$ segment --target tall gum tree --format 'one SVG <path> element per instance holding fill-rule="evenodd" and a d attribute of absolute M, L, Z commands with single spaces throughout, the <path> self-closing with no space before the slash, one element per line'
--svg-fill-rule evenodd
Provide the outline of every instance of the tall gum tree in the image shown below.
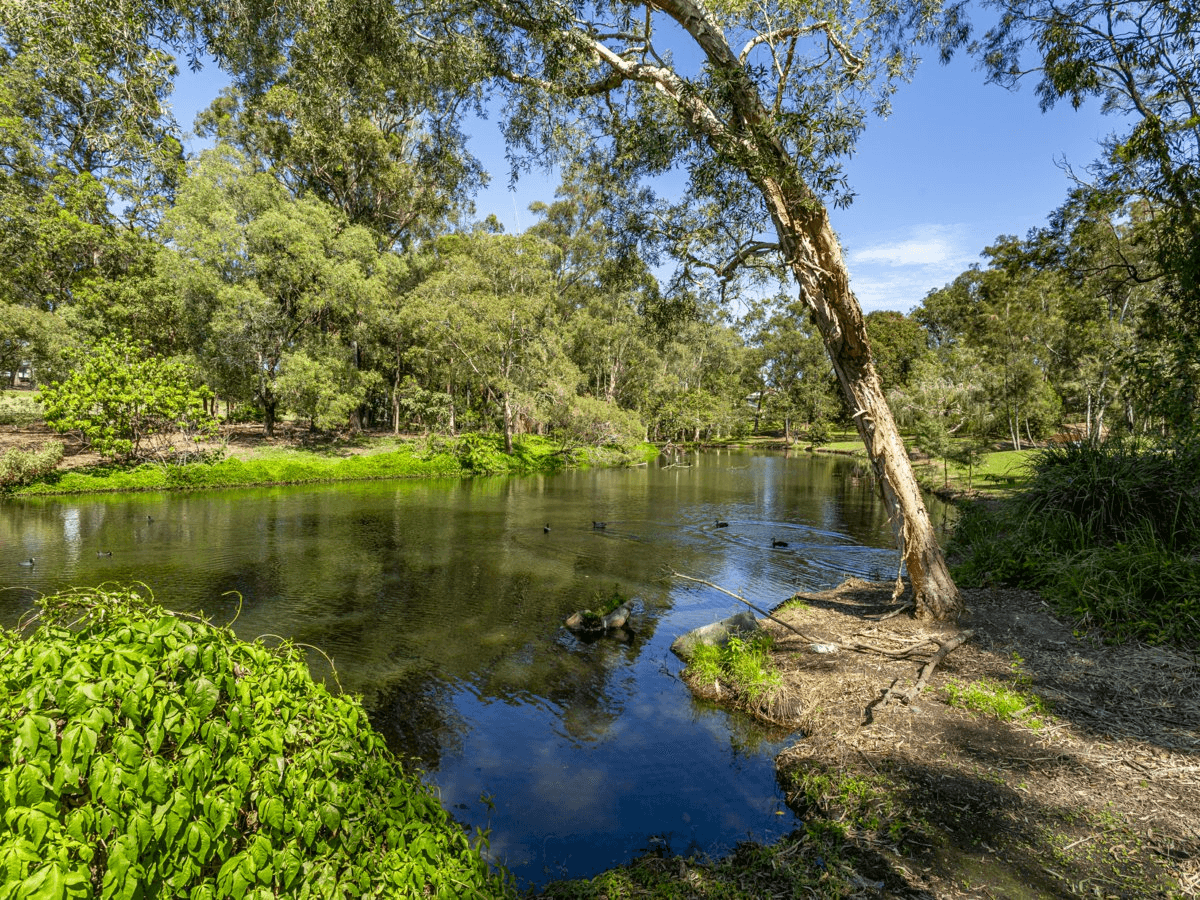
<path fill-rule="evenodd" d="M 596 113 L 591 122 L 606 121 L 616 160 L 644 172 L 683 161 L 692 175 L 691 196 L 711 201 L 694 204 L 691 212 L 718 234 L 713 219 L 740 217 L 740 239 L 723 242 L 725 259 L 711 268 L 725 279 L 740 265 L 770 256 L 791 276 L 820 333 L 869 455 L 912 583 L 917 615 L 940 619 L 955 619 L 962 611 L 962 599 L 950 575 L 872 359 L 862 311 L 852 291 L 840 244 L 831 226 L 825 199 L 842 183 L 838 159 L 848 153 L 865 120 L 867 102 L 883 112 L 894 84 L 915 65 L 914 46 L 939 39 L 946 48 L 963 37 L 957 10 L 936 4 L 748 2 L 699 3 L 692 0 L 659 0 L 653 4 L 587 5 L 490 0 L 475 8 L 497 75 L 513 86 L 510 131 L 520 140 L 540 131 L 543 140 L 571 142 L 570 130 L 539 111 L 537 96 Z M 741 197 L 740 204 L 712 202 L 720 192 Z"/>
<path fill-rule="evenodd" d="M 491 79 L 508 93 L 506 133 L 513 144 L 534 151 L 530 161 L 604 155 L 615 185 L 684 167 L 690 176 L 686 203 L 662 212 L 678 243 L 690 234 L 723 258 L 709 269 L 723 281 L 768 258 L 792 280 L 818 329 L 872 462 L 913 587 L 917 615 L 953 620 L 963 609 L 872 361 L 864 318 L 851 286 L 839 242 L 830 224 L 826 202 L 848 200 L 840 169 L 871 109 L 885 113 L 890 92 L 913 70 L 921 44 L 940 43 L 944 54 L 967 36 L 958 8 L 938 1 L 828 0 L 657 0 L 651 4 L 605 0 L 323 0 L 318 13 L 285 3 L 257 0 L 197 4 L 199 28 L 223 63 L 254 81 L 258 63 L 275 64 L 264 40 L 285 51 L 290 24 L 308 14 L 349 23 L 345 53 L 362 54 L 398 35 L 427 45 L 429 55 L 455 56 L 465 77 Z"/>

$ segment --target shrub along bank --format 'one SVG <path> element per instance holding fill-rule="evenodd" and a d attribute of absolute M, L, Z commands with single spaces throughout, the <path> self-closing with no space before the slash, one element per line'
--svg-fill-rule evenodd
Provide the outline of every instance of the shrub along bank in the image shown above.
<path fill-rule="evenodd" d="M 529 436 L 515 443 L 512 455 L 504 452 L 500 435 L 463 434 L 455 438 L 419 440 L 382 449 L 367 447 L 341 451 L 342 455 L 302 450 L 275 451 L 250 458 L 222 457 L 220 451 L 187 463 L 107 464 L 81 469 L 38 474 L 26 483 L 9 483 L 6 491 L 11 495 L 32 495 L 211 488 L 437 476 L 454 477 L 482 474 L 519 474 L 557 471 L 566 467 L 639 463 L 657 455 L 658 449 L 648 443 L 630 448 L 586 448 L 564 453 L 559 444 L 545 437 Z"/>
<path fill-rule="evenodd" d="M 301 657 L 289 644 L 273 649 L 240 641 L 227 629 L 167 611 L 131 590 L 82 589 L 43 599 L 39 616 L 22 631 L 0 630 L 0 829 L 0 898 L 189 898 L 508 897 L 514 894 L 510 879 L 491 870 L 481 855 L 484 835 L 468 838 L 426 786 L 390 754 L 356 699 L 333 695 L 312 681 Z"/>
<path fill-rule="evenodd" d="M 1037 589 L 1066 615 L 1101 629 L 1109 638 L 1196 647 L 1200 633 L 1200 437 L 1167 446 L 1144 447 L 1128 440 L 1054 446 L 1039 452 L 1031 462 L 1032 475 L 1026 487 L 1009 499 L 993 506 L 966 505 L 959 517 L 949 550 L 960 559 L 953 572 L 960 586 L 997 584 Z"/>

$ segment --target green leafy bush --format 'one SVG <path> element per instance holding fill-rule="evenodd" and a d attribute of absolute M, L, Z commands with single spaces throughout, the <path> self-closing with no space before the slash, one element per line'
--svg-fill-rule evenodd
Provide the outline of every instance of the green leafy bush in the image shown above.
<path fill-rule="evenodd" d="M 41 421 L 43 417 L 43 411 L 35 396 L 28 392 L 16 392 L 0 391 L 0 425 L 8 425 L 24 428 Z"/>
<path fill-rule="evenodd" d="M 262 408 L 252 403 L 241 403 L 228 412 L 223 419 L 227 424 L 262 424 L 265 420 L 265 414 Z"/>
<path fill-rule="evenodd" d="M 504 897 L 512 893 L 505 876 L 493 873 L 479 853 L 483 835 L 473 843 L 423 783 L 392 757 L 354 698 L 334 696 L 312 681 L 300 655 L 289 645 L 274 649 L 237 640 L 229 630 L 168 612 L 130 590 L 87 589 L 45 598 L 36 627 L 0 632 L 0 866 L 0 898 L 194 898 Z"/>
<path fill-rule="evenodd" d="M 1052 447 L 1039 453 L 1032 463 L 1033 474 L 1024 490 L 995 508 L 965 506 L 956 524 L 949 550 L 957 559 L 953 574 L 965 586 L 998 583 L 1041 590 L 1063 613 L 1101 629 L 1109 639 L 1195 645 L 1200 635 L 1200 443 L 1194 441 L 1146 448 L 1127 439 L 1103 443 L 1082 443 Z"/>
<path fill-rule="evenodd" d="M 610 446 L 625 448 L 633 446 L 645 439 L 646 426 L 635 412 L 621 408 L 617 404 L 586 396 L 564 395 L 557 398 L 551 406 L 549 417 L 551 429 L 565 453 L 583 447 Z"/>
<path fill-rule="evenodd" d="M 316 353 L 301 350 L 289 354 L 285 357 L 276 380 L 276 391 L 287 408 L 308 421 L 311 429 L 324 431 L 347 427 L 354 412 L 381 383 L 378 373 L 362 371 L 336 354 Z"/>
<path fill-rule="evenodd" d="M 174 455 L 173 437 L 181 433 L 190 440 L 215 435 L 217 422 L 205 411 L 205 400 L 212 395 L 204 388 L 194 388 L 192 375 L 183 363 L 147 355 L 140 347 L 107 339 L 76 355 L 69 375 L 62 381 L 42 387 L 40 396 L 47 424 L 61 432 L 77 432 L 101 454 L 111 457 L 139 456 L 146 452 Z"/>
<path fill-rule="evenodd" d="M 26 451 L 14 448 L 7 451 L 0 457 L 0 489 L 6 489 L 14 486 L 27 484 L 35 479 L 54 471 L 63 458 L 64 446 L 60 441 L 49 441 L 39 449 Z"/>
<path fill-rule="evenodd" d="M 465 433 L 456 440 L 456 453 L 464 472 L 474 474 L 491 474 L 509 471 L 512 467 L 512 459 L 504 452 L 502 436 L 496 435 L 487 435 L 475 433 Z"/>
<path fill-rule="evenodd" d="M 1032 461 L 1033 477 L 1026 490 L 1015 498 L 1015 511 L 1033 520 L 1048 516 L 1065 517 L 1085 528 L 1088 546 L 1116 543 L 1128 539 L 1132 533 L 1150 526 L 1160 544 L 1177 548 L 1183 543 L 1200 539 L 1195 527 L 1200 524 L 1200 443 L 1145 447 L 1125 438 L 1102 442 L 1082 442 L 1052 446 L 1039 452 Z"/>

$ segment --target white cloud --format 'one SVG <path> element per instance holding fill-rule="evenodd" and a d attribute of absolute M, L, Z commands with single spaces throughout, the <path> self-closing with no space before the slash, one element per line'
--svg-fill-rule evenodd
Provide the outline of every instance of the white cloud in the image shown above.
<path fill-rule="evenodd" d="M 920 303 L 928 291 L 943 286 L 978 260 L 983 245 L 967 225 L 924 225 L 912 226 L 906 233 L 857 249 L 851 249 L 847 257 L 851 276 L 851 286 L 864 310 L 889 309 L 907 312 Z"/>
<path fill-rule="evenodd" d="M 973 257 L 978 251 L 972 253 L 963 248 L 965 227 L 949 225 L 922 225 L 913 227 L 911 235 L 901 240 L 878 244 L 850 253 L 850 263 L 874 263 L 898 266 L 942 267 L 952 263 L 956 265 L 964 256 Z"/>

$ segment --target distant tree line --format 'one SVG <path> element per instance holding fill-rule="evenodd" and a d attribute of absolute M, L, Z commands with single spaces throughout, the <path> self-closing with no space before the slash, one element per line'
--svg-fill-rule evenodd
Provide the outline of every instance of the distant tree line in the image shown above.
<path fill-rule="evenodd" d="M 187 37 L 186 19 L 125 20 L 90 2 L 51 22 L 45 1 L 10 5 L 0 22 L 0 365 L 13 376 L 28 361 L 41 381 L 61 382 L 84 351 L 124 339 L 145 355 L 173 360 L 228 418 L 260 420 L 269 433 L 286 413 L 317 429 L 463 430 L 565 431 L 582 440 L 693 440 L 766 431 L 817 441 L 850 419 L 819 333 L 795 297 L 743 291 L 738 319 L 683 277 L 662 285 L 617 213 L 632 202 L 617 183 L 582 162 L 569 167 L 555 200 L 532 207 L 539 221 L 521 235 L 505 235 L 497 222 L 472 222 L 470 196 L 486 177 L 456 125 L 462 100 L 447 99 L 468 73 L 434 69 L 423 82 L 405 78 L 410 58 L 356 69 L 317 50 L 330 24 L 310 23 L 264 89 L 230 88 L 201 115 L 196 127 L 216 145 L 187 160 L 167 103 L 177 65 L 170 49 Z M 1117 141 L 1044 227 L 1020 239 L 1005 235 L 984 252 L 985 261 L 929 295 L 910 315 L 876 312 L 866 317 L 875 364 L 894 411 L 928 449 L 944 448 L 951 438 L 1004 439 L 1019 448 L 1075 423 L 1085 437 L 1113 428 L 1169 434 L 1195 420 L 1199 379 L 1194 264 L 1194 131 L 1182 115 L 1196 85 L 1167 65 L 1122 58 L 1109 70 L 1096 34 L 1083 46 L 1054 31 L 1077 65 L 1047 56 L 1042 105 L 1094 92 L 1143 114 L 1132 135 Z M 1029 3 L 977 43 L 996 81 L 1013 80 L 1015 47 L 1037 31 L 1044 4 Z M 1124 37 L 1169 55 L 1167 31 L 1143 28 Z M 87 61 L 73 50 L 77 42 L 95 49 Z"/>

